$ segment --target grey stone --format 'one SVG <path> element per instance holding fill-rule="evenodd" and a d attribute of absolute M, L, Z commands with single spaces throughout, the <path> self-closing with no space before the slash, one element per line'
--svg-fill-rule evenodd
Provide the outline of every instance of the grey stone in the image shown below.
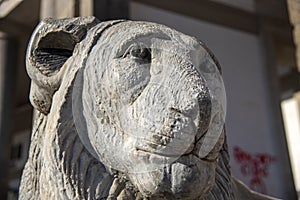
<path fill-rule="evenodd" d="M 225 93 L 221 75 L 221 68 L 213 55 L 203 43 L 192 37 L 183 34 L 165 26 L 153 23 L 118 20 L 101 22 L 92 17 L 59 20 L 47 19 L 40 23 L 33 34 L 28 48 L 26 64 L 28 73 L 32 81 L 30 101 L 37 110 L 31 141 L 30 155 L 23 172 L 20 190 L 20 199 L 208 199 L 273 199 L 252 191 L 231 176 L 224 123 L 226 110 Z"/>

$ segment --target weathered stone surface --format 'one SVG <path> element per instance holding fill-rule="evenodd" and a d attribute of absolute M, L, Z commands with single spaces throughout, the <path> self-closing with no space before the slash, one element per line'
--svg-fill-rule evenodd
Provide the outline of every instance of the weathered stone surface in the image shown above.
<path fill-rule="evenodd" d="M 59 20 L 48 19 L 40 23 L 33 35 L 27 52 L 27 71 L 32 80 L 30 99 L 37 112 L 33 131 L 29 158 L 24 170 L 20 190 L 20 199 L 208 199 L 271 199 L 253 192 L 231 177 L 224 124 L 225 112 L 225 94 L 219 64 L 204 44 L 191 37 L 159 24 L 118 20 L 99 23 L 94 17 Z"/>

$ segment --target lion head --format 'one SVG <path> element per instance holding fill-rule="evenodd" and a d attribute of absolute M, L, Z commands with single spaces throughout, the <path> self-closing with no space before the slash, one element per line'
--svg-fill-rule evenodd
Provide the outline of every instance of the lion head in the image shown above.
<path fill-rule="evenodd" d="M 153 23 L 119 20 L 99 23 L 94 17 L 57 20 L 47 19 L 38 26 L 32 37 L 27 54 L 27 71 L 32 80 L 30 99 L 33 105 L 39 112 L 32 140 L 30 156 L 24 171 L 20 192 L 35 190 L 35 194 L 46 191 L 49 198 L 96 198 L 118 198 L 183 199 L 225 199 L 232 198 L 231 183 L 224 126 L 225 109 L 225 93 L 219 64 L 204 44 L 196 39 L 162 25 Z M 44 183 L 54 188 L 52 192 L 29 184 L 31 178 L 38 185 Z M 56 174 L 56 180 L 50 173 Z M 55 196 L 55 192 L 62 194 Z"/>
<path fill-rule="evenodd" d="M 202 67 L 210 73 L 219 73 L 217 65 L 202 43 L 191 37 L 185 35 L 162 25 L 152 23 L 125 21 L 117 24 L 101 33 L 101 37 L 96 41 L 90 51 L 77 76 L 73 98 L 73 112 L 79 135 L 90 151 L 104 164 L 109 167 L 128 174 L 129 179 L 143 192 L 148 195 L 167 194 L 181 197 L 190 196 L 199 196 L 208 192 L 213 185 L 217 155 L 210 155 L 210 158 L 200 157 L 200 146 L 211 124 L 212 100 L 210 91 L 202 71 Z M 216 148 L 222 147 L 222 139 L 213 144 L 219 143 Z"/>

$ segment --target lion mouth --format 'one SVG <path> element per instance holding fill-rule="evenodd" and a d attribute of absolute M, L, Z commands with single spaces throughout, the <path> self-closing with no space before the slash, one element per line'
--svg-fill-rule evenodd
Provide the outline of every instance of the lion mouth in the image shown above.
<path fill-rule="evenodd" d="M 145 154 L 152 155 L 163 158 L 171 158 L 176 159 L 173 161 L 175 161 L 181 157 L 190 156 L 190 155 L 195 157 L 199 159 L 201 159 L 197 151 L 198 148 L 197 147 L 198 145 L 196 144 L 201 142 L 199 141 L 195 143 L 192 143 L 190 146 L 184 153 L 180 154 L 175 154 L 165 153 L 160 151 L 150 150 L 146 148 L 142 148 L 136 147 L 135 150 L 139 154 Z"/>
<path fill-rule="evenodd" d="M 204 137 L 202 133 L 199 133 L 198 129 L 189 115 L 189 114 L 176 108 L 171 107 L 169 117 L 163 127 L 161 131 L 154 134 L 149 138 L 142 138 L 135 147 L 135 151 L 142 156 L 146 156 L 150 158 L 161 159 L 166 161 L 170 164 L 175 161 L 184 156 L 192 156 L 200 159 L 199 155 L 197 152 L 197 147 L 201 141 L 198 138 Z"/>
<path fill-rule="evenodd" d="M 170 110 L 172 114 L 171 115 L 170 119 L 172 119 L 168 126 L 160 132 L 151 136 L 157 140 L 144 139 L 141 143 L 143 145 L 136 145 L 135 150 L 139 156 L 149 159 L 149 163 L 161 163 L 171 165 L 176 162 L 184 158 L 185 161 L 187 157 L 188 158 L 197 161 L 215 162 L 217 158 L 218 152 L 224 141 L 224 135 L 222 134 L 217 143 L 210 153 L 205 157 L 200 157 L 200 150 L 204 140 L 207 134 L 207 131 L 203 132 L 199 131 L 201 128 L 196 127 L 193 121 L 188 113 L 175 108 L 171 106 Z M 177 125 L 181 123 L 185 123 L 191 127 L 192 125 L 193 129 L 186 129 L 190 132 L 180 130 L 181 129 L 177 127 L 185 127 L 182 125 Z M 183 135 L 187 135 L 187 137 L 185 138 L 178 139 L 178 133 L 176 136 L 176 131 L 180 132 L 181 131 Z M 178 147 L 181 150 L 177 150 Z"/>

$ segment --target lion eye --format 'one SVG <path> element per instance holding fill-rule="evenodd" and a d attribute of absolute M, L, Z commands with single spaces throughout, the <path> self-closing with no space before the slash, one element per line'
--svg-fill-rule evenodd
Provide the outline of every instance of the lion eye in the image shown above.
<path fill-rule="evenodd" d="M 131 56 L 132 57 L 138 59 L 149 61 L 151 60 L 151 53 L 149 48 L 144 47 L 144 45 L 135 45 L 137 44 L 130 46 L 125 53 L 123 57 Z"/>
<path fill-rule="evenodd" d="M 137 58 L 145 59 L 150 58 L 151 54 L 150 56 L 150 52 L 149 49 L 145 48 L 140 48 L 142 49 L 133 49 L 130 51 L 130 55 Z"/>

